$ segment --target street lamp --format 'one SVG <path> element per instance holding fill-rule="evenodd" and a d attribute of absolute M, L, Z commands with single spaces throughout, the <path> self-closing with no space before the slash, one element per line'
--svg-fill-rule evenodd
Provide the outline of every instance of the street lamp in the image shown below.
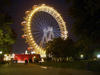
<path fill-rule="evenodd" d="M 81 53 L 80 58 L 83 59 L 84 57 L 83 53 L 82 55 Z"/>
<path fill-rule="evenodd" d="M 0 54 L 2 54 L 2 51 L 0 51 Z"/>
<path fill-rule="evenodd" d="M 100 58 L 100 54 L 97 54 L 97 58 Z"/>
<path fill-rule="evenodd" d="M 28 51 L 26 49 L 25 54 L 28 54 Z"/>

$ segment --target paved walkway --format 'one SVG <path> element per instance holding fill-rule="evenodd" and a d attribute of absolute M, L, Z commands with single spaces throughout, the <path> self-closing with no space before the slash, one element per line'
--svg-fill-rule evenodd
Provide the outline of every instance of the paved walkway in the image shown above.
<path fill-rule="evenodd" d="M 100 74 L 97 74 L 93 72 L 89 71 L 78 70 L 70 69 L 55 68 L 49 67 L 41 66 L 33 64 L 7 64 L 0 66 L 0 75 L 100 75 Z"/>

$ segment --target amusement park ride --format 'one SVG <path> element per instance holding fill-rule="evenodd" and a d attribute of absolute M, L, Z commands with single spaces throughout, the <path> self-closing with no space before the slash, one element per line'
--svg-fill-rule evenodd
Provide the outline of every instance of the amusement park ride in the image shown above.
<path fill-rule="evenodd" d="M 40 5 L 34 5 L 32 8 L 32 10 L 28 11 L 25 12 L 26 15 L 27 16 L 23 18 L 25 19 L 21 24 L 23 27 L 24 35 L 23 33 L 22 38 L 25 38 L 26 39 L 26 43 L 28 43 L 29 47 L 27 49 L 30 53 L 34 53 L 32 54 L 14 54 L 10 55 L 9 53 L 9 55 L 5 54 L 4 56 L 4 60 L 7 61 L 11 61 L 12 58 L 14 60 L 12 61 L 23 62 L 31 60 L 29 59 L 34 60 L 35 58 L 41 60 L 39 59 L 44 58 L 46 57 L 46 53 L 45 46 L 47 42 L 52 40 L 54 38 L 61 37 L 64 41 L 67 37 L 67 32 L 68 34 L 66 27 L 66 25 L 63 19 L 59 13 L 52 7 L 48 6 L 44 4 Z"/>
<path fill-rule="evenodd" d="M 34 5 L 32 8 L 32 10 L 28 11 L 25 12 L 26 16 L 26 17 L 23 18 L 25 19 L 21 24 L 24 28 L 23 27 L 24 35 L 21 35 L 23 36 L 21 37 L 26 39 L 26 43 L 28 43 L 29 47 L 28 46 L 28 50 L 33 51 L 37 54 L 40 54 L 42 58 L 43 57 L 46 57 L 46 53 L 45 46 L 46 43 L 54 38 L 60 37 L 65 40 L 67 37 L 67 32 L 68 34 L 66 27 L 66 25 L 62 17 L 61 16 L 54 8 L 44 4 L 40 5 Z"/>

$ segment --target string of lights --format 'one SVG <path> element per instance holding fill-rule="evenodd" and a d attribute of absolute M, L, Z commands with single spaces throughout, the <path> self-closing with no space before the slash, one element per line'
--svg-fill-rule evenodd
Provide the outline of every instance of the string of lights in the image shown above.
<path fill-rule="evenodd" d="M 26 20 L 21 23 L 24 27 L 23 32 L 24 30 L 24 35 L 21 36 L 24 38 L 25 38 L 27 43 L 29 44 L 30 48 L 30 49 L 34 49 L 35 53 L 39 54 L 44 57 L 45 55 L 46 57 L 46 50 L 43 50 L 45 49 L 41 46 L 40 46 L 37 44 L 35 39 L 34 38 L 33 34 L 37 34 L 36 33 L 32 33 L 32 28 L 31 30 L 32 25 L 32 21 L 34 23 L 32 20 L 37 12 L 41 12 L 41 11 L 49 14 L 55 19 L 58 24 L 59 28 L 60 31 L 56 31 L 59 32 L 60 32 L 60 34 L 56 33 L 56 36 L 60 36 L 61 34 L 61 38 L 65 40 L 67 37 L 67 33 L 68 33 L 66 28 L 66 24 L 60 14 L 52 7 L 48 6 L 44 4 L 40 5 L 37 5 L 39 6 L 35 5 L 32 7 L 32 10 L 28 11 L 25 12 L 26 16 L 25 19 Z M 51 30 L 52 32 L 53 28 L 52 28 L 47 31 L 50 31 Z M 41 29 L 42 26 L 39 25 Z M 45 15 L 44 17 L 46 17 Z M 53 33 L 52 34 L 53 36 Z"/>

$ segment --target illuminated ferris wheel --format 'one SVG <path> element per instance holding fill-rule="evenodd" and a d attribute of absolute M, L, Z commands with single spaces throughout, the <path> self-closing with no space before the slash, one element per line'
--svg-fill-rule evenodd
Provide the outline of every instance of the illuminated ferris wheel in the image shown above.
<path fill-rule="evenodd" d="M 46 43 L 54 38 L 61 37 L 62 39 L 66 39 L 67 37 L 67 32 L 68 34 L 66 27 L 66 25 L 60 14 L 53 8 L 44 4 L 40 5 L 34 5 L 32 8 L 32 10 L 24 12 L 26 13 L 25 21 L 24 21 L 21 23 L 24 27 L 23 32 L 24 30 L 24 35 L 21 36 L 24 37 L 25 37 L 27 44 L 28 42 L 29 48 L 29 49 L 34 50 L 36 54 L 37 53 L 41 55 L 41 56 L 45 56 L 45 54 L 46 50 L 44 50 L 45 46 Z"/>

